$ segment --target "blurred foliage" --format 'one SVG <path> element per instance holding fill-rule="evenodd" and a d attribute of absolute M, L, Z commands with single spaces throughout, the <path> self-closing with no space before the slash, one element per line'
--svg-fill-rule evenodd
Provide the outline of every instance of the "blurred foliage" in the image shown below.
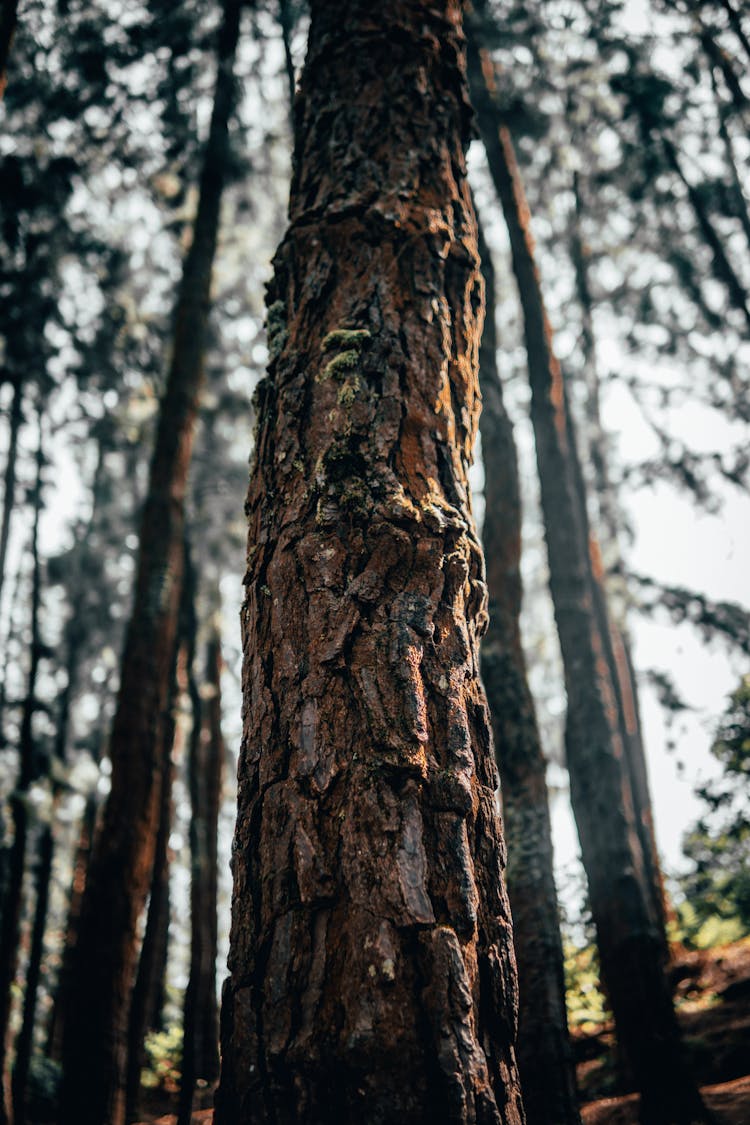
<path fill-rule="evenodd" d="M 686 945 L 701 948 L 738 939 L 750 933 L 750 675 L 746 675 L 731 696 L 729 706 L 720 724 L 711 752 L 724 770 L 719 777 L 698 788 L 697 792 L 707 808 L 694 827 L 686 834 L 683 845 L 685 856 L 692 864 L 692 869 L 678 881 L 684 900 L 678 906 L 679 921 Z"/>
<path fill-rule="evenodd" d="M 142 1085 L 147 1088 L 160 1088 L 172 1094 L 179 1089 L 181 1070 L 183 1031 L 181 1021 L 171 1023 L 164 1031 L 152 1032 L 146 1036 L 145 1047 L 146 1062 L 142 1074 Z"/>
<path fill-rule="evenodd" d="M 611 1020 L 611 1013 L 599 985 L 600 971 L 598 955 L 595 943 L 591 942 L 582 947 L 578 946 L 567 940 L 564 944 L 564 965 L 569 1029 L 587 1032 L 595 1032 Z"/>

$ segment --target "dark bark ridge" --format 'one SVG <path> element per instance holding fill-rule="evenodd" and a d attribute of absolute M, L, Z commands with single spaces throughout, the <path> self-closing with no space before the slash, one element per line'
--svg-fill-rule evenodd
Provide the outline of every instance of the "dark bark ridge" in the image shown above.
<path fill-rule="evenodd" d="M 277 254 L 269 299 L 270 376 L 261 384 L 255 462 L 247 500 L 250 530 L 243 623 L 244 733 L 240 762 L 230 962 L 222 1012 L 222 1075 L 217 1100 L 216 1122 L 522 1122 L 514 1053 L 517 996 L 488 711 L 478 676 L 478 641 L 487 621 L 483 558 L 470 513 L 467 477 L 478 414 L 477 355 L 483 298 L 464 157 L 469 118 L 464 86 L 459 3 L 314 3 L 307 61 L 296 103 L 296 147 L 288 232 Z"/>
<path fill-rule="evenodd" d="M 492 718 L 496 756 L 501 779 L 504 824 L 508 855 L 507 882 L 513 918 L 520 998 L 518 1058 L 528 1125 L 575 1125 L 580 1122 L 572 1053 L 568 1034 L 562 947 L 554 872 L 546 767 L 527 678 L 520 630 L 521 588 L 521 500 L 512 424 L 505 409 L 496 361 L 494 268 L 480 229 L 479 245 L 487 298 L 487 313 L 480 351 L 480 385 L 483 402 L 480 424 L 485 481 L 485 513 L 483 531 L 489 598 L 489 626 L 481 648 L 482 675 Z"/>

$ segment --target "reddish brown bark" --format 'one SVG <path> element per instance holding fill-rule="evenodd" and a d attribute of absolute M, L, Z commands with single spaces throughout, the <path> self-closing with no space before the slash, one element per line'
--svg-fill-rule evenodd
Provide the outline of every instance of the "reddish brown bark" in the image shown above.
<path fill-rule="evenodd" d="M 186 257 L 175 316 L 173 353 L 159 419 L 148 492 L 141 523 L 139 561 L 134 603 L 123 656 L 118 703 L 111 736 L 112 787 L 94 849 L 84 895 L 72 976 L 71 1004 L 64 1021 L 63 1070 L 60 1119 L 66 1125 L 121 1125 L 124 1115 L 127 1026 L 137 947 L 137 925 L 150 884 L 159 815 L 163 771 L 160 751 L 177 626 L 183 567 L 184 502 L 203 368 L 211 277 L 228 149 L 228 123 L 233 101 L 233 61 L 239 32 L 240 0 L 226 0 L 219 40 L 219 64 L 211 126 L 205 154 L 192 245 Z"/>
<path fill-rule="evenodd" d="M 486 292 L 487 313 L 480 352 L 480 381 L 483 403 L 480 424 L 485 481 L 485 513 L 483 531 L 489 598 L 489 627 L 481 649 L 481 667 L 493 725 L 496 756 L 501 777 L 504 823 L 508 854 L 507 883 L 513 917 L 514 938 L 519 978 L 520 1014 L 517 1052 L 528 1125 L 580 1123 L 574 1067 L 568 1034 L 562 947 L 555 881 L 545 762 L 528 684 L 519 623 L 521 607 L 521 501 L 512 424 L 505 409 L 496 362 L 495 297 L 494 268 L 480 229 L 479 245 Z"/>
<path fill-rule="evenodd" d="M 217 1100 L 216 1125 L 244 1122 L 522 1122 L 515 1058 L 516 979 L 495 797 L 496 777 L 488 712 L 478 675 L 478 641 L 487 621 L 483 561 L 469 509 L 468 473 L 478 415 L 477 356 L 483 301 L 464 155 L 470 124 L 463 79 L 464 51 L 459 0 L 337 3 L 314 2 L 307 59 L 296 104 L 295 160 L 288 231 L 277 254 L 269 298 L 270 372 L 262 385 L 255 463 L 248 495 L 249 559 L 243 615 L 245 725 L 240 764 L 230 968 L 222 1012 L 222 1074 Z"/>
<path fill-rule="evenodd" d="M 596 926 L 602 971 L 615 1017 L 619 1042 L 630 1062 L 641 1093 L 641 1120 L 645 1123 L 687 1123 L 705 1119 L 705 1110 L 686 1066 L 664 970 L 664 945 L 650 892 L 621 738 L 617 702 L 595 604 L 585 515 L 581 506 L 575 452 L 571 447 L 564 382 L 554 351 L 535 261 L 528 211 L 509 133 L 499 124 L 493 98 L 491 63 L 474 44 L 470 54 L 471 85 L 492 177 L 505 215 L 523 314 L 531 391 L 531 417 L 534 430 L 550 570 L 550 585 L 564 664 L 567 699 L 566 747 L 572 800 L 588 882 L 591 907 Z"/>
<path fill-rule="evenodd" d="M 221 729 L 221 643 L 219 633 L 214 631 L 207 646 L 205 689 L 200 693 L 192 667 L 190 675 L 190 691 L 193 713 L 193 729 L 190 745 L 188 769 L 191 806 L 190 840 L 191 852 L 191 954 L 189 982 L 185 998 L 182 1075 L 178 1125 L 190 1125 L 194 1090 L 199 1081 L 211 1087 L 219 1076 L 218 1008 L 216 991 L 218 868 L 218 828 L 225 749 Z"/>

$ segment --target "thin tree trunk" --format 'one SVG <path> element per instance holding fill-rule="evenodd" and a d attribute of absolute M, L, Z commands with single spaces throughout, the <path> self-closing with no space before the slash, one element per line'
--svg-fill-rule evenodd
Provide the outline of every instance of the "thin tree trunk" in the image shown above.
<path fill-rule="evenodd" d="M 2 517 L 0 523 L 0 606 L 6 569 L 6 564 L 11 518 L 15 501 L 18 443 L 18 435 L 23 419 L 23 385 L 21 379 L 15 379 L 9 419 L 9 437 L 6 461 Z"/>
<path fill-rule="evenodd" d="M 39 847 L 36 883 L 36 901 L 28 968 L 25 987 L 22 1025 L 17 1044 L 12 1083 L 15 1119 L 19 1123 L 25 1121 L 25 1101 L 29 1070 L 32 1059 L 34 1032 L 42 964 L 54 851 L 53 826 L 60 794 L 60 785 L 53 779 L 51 823 L 43 825 Z M 66 759 L 72 700 L 75 694 L 80 656 L 85 638 L 85 621 L 74 608 L 65 628 L 67 658 L 65 685 L 61 693 L 53 749 L 53 759 L 62 765 Z M 101 498 L 101 477 L 103 461 L 103 448 L 100 444 L 92 489 L 92 512 L 79 546 L 81 560 L 85 559 Z M 85 562 L 79 560 L 77 579 L 74 583 L 74 599 L 83 592 Z"/>
<path fill-rule="evenodd" d="M 163 774 L 160 752 L 177 626 L 182 579 L 185 494 L 201 385 L 213 264 L 228 151 L 228 124 L 234 98 L 233 64 L 239 31 L 241 0 L 226 0 L 219 38 L 218 74 L 210 131 L 205 154 L 192 245 L 186 257 L 175 315 L 173 354 L 160 413 L 147 498 L 142 518 L 137 583 L 122 663 L 121 684 L 110 744 L 112 787 L 94 849 L 83 902 L 73 972 L 72 1003 L 65 1017 L 60 1120 L 65 1125 L 121 1125 L 124 1117 L 127 1040 L 130 995 L 135 969 L 138 921 L 148 891 L 154 859 Z"/>
<path fill-rule="evenodd" d="M 279 0 L 279 20 L 281 28 L 285 57 L 285 63 L 289 97 L 289 110 L 292 129 L 294 128 L 294 116 L 293 112 L 296 89 L 296 79 L 294 63 L 291 48 L 291 37 L 293 29 L 293 18 L 290 6 L 289 0 Z"/>
<path fill-rule="evenodd" d="M 580 1123 L 572 1052 L 568 1035 L 562 946 L 555 881 L 545 762 L 528 684 L 520 631 L 521 589 L 521 501 L 512 425 L 505 409 L 496 362 L 495 297 L 494 268 L 479 226 L 479 247 L 485 284 L 487 312 L 480 353 L 480 381 L 483 403 L 480 424 L 485 481 L 485 514 L 483 532 L 489 596 L 489 627 L 481 648 L 481 668 L 492 719 L 496 754 L 501 780 L 505 831 L 508 850 L 507 882 L 514 924 L 514 940 L 519 976 L 520 1014 L 517 1052 L 528 1125 Z"/>
<path fill-rule="evenodd" d="M 194 625 L 192 651 L 189 658 L 189 687 L 193 716 L 193 728 L 190 742 L 188 771 L 191 806 L 190 838 L 191 856 L 191 954 L 189 982 L 185 996 L 182 1075 L 178 1125 L 190 1125 L 195 1086 L 199 1080 L 209 1087 L 219 1078 L 218 1009 L 216 992 L 218 865 L 218 822 L 221 803 L 221 783 L 225 751 L 221 731 L 221 644 L 218 632 L 213 633 L 207 646 L 206 663 L 206 692 L 199 692 L 194 670 L 195 630 Z"/>
<path fill-rule="evenodd" d="M 636 683 L 625 630 L 610 614 L 606 589 L 606 574 L 599 545 L 588 520 L 586 487 L 578 453 L 571 412 L 566 395 L 567 435 L 591 559 L 592 594 L 609 666 L 610 676 L 617 700 L 621 736 L 627 764 L 635 815 L 655 911 L 667 958 L 670 954 L 666 927 L 668 914 L 663 877 L 657 848 L 645 750 L 641 726 Z M 620 540 L 620 517 L 610 477 L 608 444 L 601 417 L 599 391 L 599 379 L 593 321 L 593 306 L 582 234 L 583 201 L 578 173 L 573 177 L 576 209 L 571 242 L 571 250 L 582 317 L 582 344 L 586 389 L 586 421 L 599 523 L 604 535 L 605 549 L 617 566 L 621 563 Z"/>
<path fill-rule="evenodd" d="M 93 793 L 86 798 L 73 867 L 73 875 L 68 906 L 68 913 L 60 973 L 58 979 L 47 1038 L 46 1055 L 56 1061 L 61 1061 L 63 1030 L 65 1013 L 72 1006 L 73 962 L 77 942 L 81 903 L 92 849 L 99 803 Z"/>
<path fill-rule="evenodd" d="M 478 674 L 478 642 L 486 624 L 483 558 L 469 509 L 468 475 L 479 406 L 477 367 L 483 300 L 464 154 L 471 122 L 464 81 L 460 0 L 422 3 L 316 0 L 296 113 L 295 157 L 288 231 L 276 256 L 268 313 L 271 367 L 260 393 L 260 422 L 247 505 L 251 533 L 244 609 L 244 734 L 240 761 L 230 965 L 222 1012 L 222 1075 L 216 1103 L 216 1125 L 244 1122 L 521 1123 L 523 1116 L 514 1056 L 516 977 L 494 793 L 497 782 L 488 709 Z"/>
<path fill-rule="evenodd" d="M 18 0 L 2 0 L 0 7 L 0 101 L 3 97 L 7 82 L 6 71 L 8 59 L 17 21 L 17 14 Z"/>
<path fill-rule="evenodd" d="M 534 429 L 550 568 L 550 584 L 563 658 L 568 703 L 566 745 L 571 792 L 598 939 L 603 974 L 615 1016 L 618 1039 L 631 1064 L 641 1092 L 641 1121 L 652 1123 L 687 1123 L 702 1119 L 705 1113 L 684 1059 L 664 968 L 664 951 L 648 883 L 629 782 L 624 766 L 616 700 L 594 603 L 587 536 L 569 440 L 564 383 L 553 349 L 551 330 L 543 304 L 529 225 L 529 215 L 508 130 L 498 125 L 491 60 L 474 44 L 469 53 L 470 82 L 492 177 L 504 211 L 523 311 L 532 397 L 531 414 Z"/>
<path fill-rule="evenodd" d="M 154 1023 L 160 990 L 162 986 L 169 925 L 169 840 L 172 822 L 172 786 L 173 774 L 172 751 L 177 727 L 175 715 L 177 688 L 173 678 L 167 717 L 162 727 L 164 743 L 160 756 L 163 764 L 160 811 L 146 925 L 138 963 L 138 969 L 132 993 L 130 1009 L 126 1082 L 126 1122 L 138 1121 L 142 1069 L 145 1053 L 145 1038 Z"/>
<path fill-rule="evenodd" d="M 39 524 L 42 507 L 42 473 L 44 462 L 41 417 L 40 413 L 36 479 L 33 496 L 32 566 L 30 663 L 19 737 L 19 771 L 11 801 L 14 835 L 9 865 L 9 883 L 0 930 L 0 1081 L 2 1085 L 0 1100 L 0 1124 L 5 1125 L 13 1120 L 10 1077 L 8 1073 L 8 1055 L 10 1047 L 10 1019 L 12 1003 L 11 989 L 16 974 L 24 881 L 30 825 L 28 798 L 30 788 L 36 778 L 38 765 L 33 729 L 33 718 L 36 711 L 36 687 L 41 651 L 39 616 L 41 596 L 41 568 L 39 552 Z"/>
<path fill-rule="evenodd" d="M 44 824 L 38 848 L 36 884 L 36 900 L 32 926 L 30 950 L 25 982 L 22 1024 L 15 1046 L 15 1056 L 12 1079 L 12 1089 L 14 1120 L 20 1125 L 26 1122 L 26 1093 L 30 1066 L 33 1053 L 33 1044 L 38 995 L 44 951 L 44 942 L 52 869 L 54 843 L 51 824 Z"/>

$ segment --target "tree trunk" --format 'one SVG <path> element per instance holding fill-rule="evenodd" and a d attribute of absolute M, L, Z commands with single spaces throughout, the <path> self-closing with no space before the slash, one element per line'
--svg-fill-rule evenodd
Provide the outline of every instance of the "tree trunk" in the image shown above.
<path fill-rule="evenodd" d="M 0 10 L 0 100 L 2 100 L 7 83 L 6 72 L 7 62 L 16 26 L 18 0 L 3 0 Z"/>
<path fill-rule="evenodd" d="M 545 761 L 540 741 L 532 697 L 528 685 L 519 624 L 521 605 L 521 502 L 513 427 L 505 410 L 496 362 L 495 299 L 494 268 L 480 229 L 479 246 L 485 282 L 487 313 L 480 352 L 480 381 L 483 403 L 480 424 L 485 479 L 485 514 L 483 532 L 489 596 L 489 627 L 481 649 L 481 668 L 491 714 L 501 784 L 508 857 L 507 881 L 514 926 L 514 942 L 518 967 L 520 1003 L 518 1059 L 528 1125 L 580 1124 L 572 1053 L 568 1035 L 562 946 L 555 884 Z"/>
<path fill-rule="evenodd" d="M 185 998 L 182 1075 L 178 1125 L 190 1125 L 194 1091 L 198 1080 L 210 1087 L 219 1077 L 218 1010 L 216 993 L 218 865 L 218 822 L 221 804 L 221 786 L 225 750 L 221 730 L 221 641 L 217 630 L 212 635 L 207 647 L 206 666 L 206 691 L 201 695 L 196 681 L 193 661 L 189 666 L 189 689 L 192 705 L 193 723 L 188 766 L 191 807 L 190 839 L 191 855 L 191 949 L 190 976 Z"/>
<path fill-rule="evenodd" d="M 86 799 L 73 866 L 73 875 L 68 905 L 68 912 L 61 966 L 56 988 L 51 1017 L 47 1036 L 46 1055 L 56 1061 L 61 1061 L 64 1019 L 65 1013 L 72 1006 L 73 963 L 77 942 L 81 906 L 93 844 L 98 807 L 98 803 L 95 794 L 90 794 Z"/>
<path fill-rule="evenodd" d="M 615 1017 L 618 1039 L 627 1055 L 641 1091 L 641 1121 L 654 1124 L 695 1122 L 706 1114 L 686 1066 L 664 970 L 664 949 L 649 889 L 619 728 L 617 703 L 595 608 L 586 527 L 570 445 L 564 383 L 552 346 L 551 329 L 544 309 L 529 227 L 529 216 L 508 130 L 498 124 L 493 95 L 491 62 L 474 47 L 468 55 L 473 94 L 493 180 L 506 217 L 516 278 L 523 310 L 532 398 L 531 414 L 535 437 L 550 570 L 550 585 L 563 658 L 568 703 L 566 745 L 573 807 L 578 828 L 604 978 Z"/>
<path fill-rule="evenodd" d="M 571 412 L 566 394 L 567 439 L 578 489 L 580 509 L 584 520 L 591 564 L 592 594 L 609 666 L 610 677 L 617 699 L 620 730 L 627 766 L 636 820 L 655 912 L 666 957 L 670 956 L 666 925 L 668 910 L 656 839 L 646 757 L 641 725 L 636 682 L 624 624 L 618 624 L 609 611 L 605 571 L 598 542 L 591 529 L 588 517 L 587 492 L 579 457 Z M 605 551 L 616 567 L 621 567 L 620 538 L 620 515 L 609 473 L 609 451 L 600 411 L 599 382 L 593 321 L 593 302 L 588 280 L 588 270 L 581 230 L 583 203 L 578 173 L 573 176 L 576 209 L 571 249 L 583 326 L 582 343 L 586 389 L 586 421 L 599 523 L 605 538 Z"/>
<path fill-rule="evenodd" d="M 21 1125 L 26 1122 L 26 1092 L 30 1066 L 32 1059 L 35 1022 L 39 987 L 44 950 L 44 943 L 52 868 L 54 844 L 51 824 L 45 824 L 42 830 L 37 859 L 36 898 L 31 937 L 31 942 L 25 984 L 22 1023 L 15 1047 L 15 1056 L 12 1080 L 12 1090 L 14 1121 Z"/>
<path fill-rule="evenodd" d="M 70 1008 L 65 1016 L 60 1120 L 65 1125 L 121 1125 L 124 1117 L 127 1027 L 137 948 L 137 925 L 150 883 L 158 826 L 163 770 L 160 758 L 182 582 L 185 491 L 201 386 L 211 281 L 228 149 L 228 123 L 234 96 L 233 63 L 239 30 L 241 0 L 226 0 L 219 40 L 219 59 L 214 106 L 204 161 L 192 245 L 186 257 L 176 310 L 173 354 L 160 414 L 146 502 L 142 518 L 136 591 L 122 662 L 120 690 L 110 743 L 112 786 L 95 846 L 85 890 L 74 961 Z"/>
<path fill-rule="evenodd" d="M 44 461 L 40 414 L 36 479 L 33 496 L 32 567 L 30 663 L 19 737 L 19 770 L 11 800 L 14 836 L 9 863 L 9 882 L 0 929 L 0 1083 L 0 1125 L 13 1121 L 10 1077 L 7 1069 L 10 1040 L 11 990 L 16 973 L 23 893 L 30 823 L 28 800 L 29 790 L 37 775 L 38 762 L 33 729 L 33 718 L 36 711 L 36 687 L 41 651 L 39 616 L 41 596 L 41 569 L 39 551 L 39 524 L 42 507 L 42 472 Z"/>
<path fill-rule="evenodd" d="M 175 712 L 177 690 L 173 680 L 167 718 L 162 727 L 164 742 L 160 755 L 163 766 L 160 811 L 146 925 L 131 1000 L 128 1036 L 126 1086 L 126 1122 L 138 1121 L 141 1075 L 144 1059 L 146 1035 L 153 1026 L 163 979 L 168 938 L 170 901 L 169 896 L 169 840 L 172 822 L 172 788 L 173 774 L 172 751 L 176 729 Z"/>
<path fill-rule="evenodd" d="M 478 675 L 478 641 L 486 625 L 484 565 L 469 506 L 468 474 L 479 406 L 476 372 L 483 300 L 464 154 L 471 122 L 464 86 L 460 3 L 313 2 L 307 59 L 296 103 L 295 161 L 288 232 L 278 252 L 269 293 L 270 374 L 260 389 L 260 421 L 248 500 L 250 547 L 243 614 L 245 728 L 240 759 L 230 963 L 222 1014 L 222 1074 L 216 1108 L 216 1125 L 244 1122 L 519 1123 L 524 1121 L 513 1051 L 517 999 L 510 916 L 502 878 L 502 840 L 495 802 L 496 775 L 487 705 Z"/>
<path fill-rule="evenodd" d="M 15 501 L 18 442 L 18 435 L 23 419 L 23 385 L 20 379 L 16 378 L 13 389 L 13 397 L 10 410 L 8 448 L 6 459 L 4 490 L 2 516 L 0 522 L 0 607 L 2 603 L 2 592 L 5 576 L 11 517 Z"/>

